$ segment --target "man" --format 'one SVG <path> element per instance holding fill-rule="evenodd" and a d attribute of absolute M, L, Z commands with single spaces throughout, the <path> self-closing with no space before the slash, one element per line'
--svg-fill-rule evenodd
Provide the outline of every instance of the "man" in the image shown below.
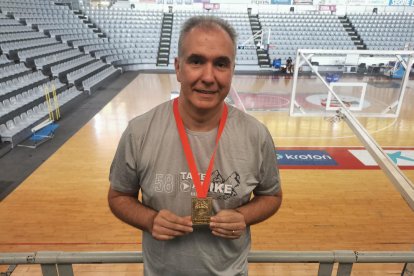
<path fill-rule="evenodd" d="M 287 57 L 289 58 L 286 61 L 286 73 L 292 73 L 293 71 L 293 62 L 291 57 Z"/>
<path fill-rule="evenodd" d="M 281 204 L 282 199 L 273 141 L 267 129 L 254 118 L 230 106 L 225 105 L 224 100 L 229 92 L 234 71 L 236 50 L 236 34 L 226 21 L 213 17 L 192 17 L 184 24 L 180 33 L 178 55 L 175 61 L 176 76 L 181 85 L 180 97 L 173 102 L 169 101 L 132 120 L 123 134 L 111 167 L 110 178 L 111 186 L 108 197 L 111 210 L 121 220 L 143 231 L 144 272 L 148 275 L 247 275 L 247 256 L 250 249 L 250 225 L 263 221 L 275 213 Z M 205 226 L 193 226 L 194 214 L 206 214 L 205 209 L 201 212 L 194 212 L 194 206 L 206 204 L 206 198 L 211 198 L 211 207 L 213 214 Z M 142 203 L 138 199 L 139 190 L 142 194 Z M 255 196 L 251 199 L 252 191 Z"/>

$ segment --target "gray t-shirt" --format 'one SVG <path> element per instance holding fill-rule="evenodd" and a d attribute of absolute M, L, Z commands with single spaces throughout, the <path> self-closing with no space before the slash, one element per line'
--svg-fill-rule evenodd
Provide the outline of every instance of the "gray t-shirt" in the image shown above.
<path fill-rule="evenodd" d="M 191 196 L 196 196 L 196 194 L 178 133 L 172 109 L 172 101 L 168 101 L 146 113 L 131 120 L 121 139 L 111 167 L 110 176 L 111 187 L 115 190 L 128 193 L 141 191 L 143 204 L 156 210 L 167 209 L 181 216 L 191 215 Z M 257 195 L 274 195 L 280 190 L 280 183 L 273 140 L 265 126 L 251 116 L 229 106 L 228 118 L 218 146 L 208 196 L 212 197 L 214 214 L 223 209 L 234 209 L 248 202 L 252 192 Z M 221 238 L 212 235 L 208 227 L 195 228 L 193 233 L 167 241 L 156 241 L 149 233 L 143 232 L 144 271 L 146 275 L 247 275 L 247 256 L 250 249 L 250 228 L 238 239 L 233 240 Z M 187 133 L 202 182 L 215 146 L 217 129 L 207 132 L 194 132 L 187 129 Z"/>

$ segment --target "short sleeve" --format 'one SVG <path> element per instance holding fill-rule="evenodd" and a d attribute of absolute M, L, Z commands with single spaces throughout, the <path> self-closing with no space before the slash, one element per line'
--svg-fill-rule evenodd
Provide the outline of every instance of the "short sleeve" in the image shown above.
<path fill-rule="evenodd" d="M 281 186 L 278 166 L 277 161 L 277 157 L 273 140 L 267 128 L 263 126 L 264 129 L 262 133 L 263 133 L 261 149 L 261 155 L 259 176 L 260 178 L 259 180 L 260 184 L 255 188 L 254 193 L 256 195 L 275 195 L 279 191 Z"/>
<path fill-rule="evenodd" d="M 109 177 L 111 188 L 117 191 L 127 193 L 134 193 L 138 192 L 140 188 L 139 183 L 139 178 L 137 174 L 136 145 L 137 142 L 133 134 L 129 125 L 123 134 L 119 142 L 118 147 L 111 165 Z"/>

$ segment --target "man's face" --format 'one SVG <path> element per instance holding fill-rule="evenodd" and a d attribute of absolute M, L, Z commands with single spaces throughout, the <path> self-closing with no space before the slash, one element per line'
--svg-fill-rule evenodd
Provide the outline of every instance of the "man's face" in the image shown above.
<path fill-rule="evenodd" d="M 220 106 L 229 92 L 234 69 L 234 61 L 235 53 L 234 46 L 229 35 L 225 31 L 218 27 L 208 29 L 200 27 L 195 27 L 183 38 L 181 56 L 175 59 L 175 66 L 177 79 L 181 84 L 181 92 L 180 97 L 183 97 L 183 103 L 201 111 L 213 110 Z"/>

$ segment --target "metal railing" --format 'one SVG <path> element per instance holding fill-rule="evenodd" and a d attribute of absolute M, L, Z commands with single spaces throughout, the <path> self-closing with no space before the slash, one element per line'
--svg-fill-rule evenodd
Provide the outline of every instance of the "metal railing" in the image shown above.
<path fill-rule="evenodd" d="M 358 263 L 397 263 L 406 264 L 401 274 L 405 276 L 413 275 L 411 271 L 406 270 L 407 264 L 414 263 L 414 251 L 362 251 L 338 250 L 334 251 L 253 251 L 248 254 L 248 263 L 319 263 L 318 276 L 330 276 L 333 272 L 334 264 L 338 264 L 336 276 L 347 276 L 351 275 L 353 264 Z M 0 253 L 0 265 L 7 265 L 37 264 L 41 266 L 43 276 L 74 276 L 72 265 L 77 264 L 132 263 L 143 263 L 143 257 L 142 252 L 71 252 L 49 251 L 41 251 L 37 252 L 17 253 Z"/>

